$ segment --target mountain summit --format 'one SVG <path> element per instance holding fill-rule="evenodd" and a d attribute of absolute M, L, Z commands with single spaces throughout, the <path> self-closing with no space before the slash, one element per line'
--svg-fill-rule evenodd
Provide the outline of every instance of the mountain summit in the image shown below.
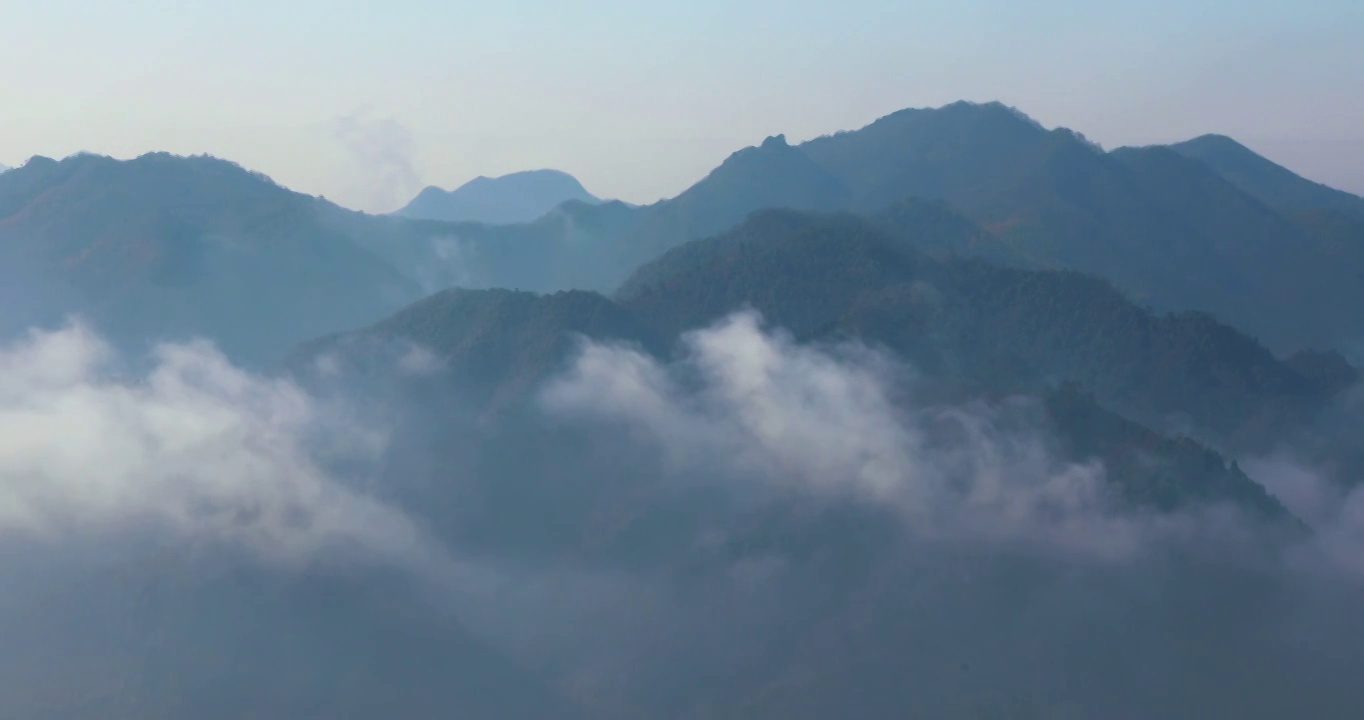
<path fill-rule="evenodd" d="M 545 169 L 520 172 L 493 178 L 481 176 L 450 192 L 433 186 L 423 190 L 406 206 L 393 214 L 409 218 L 494 224 L 513 224 L 533 221 L 564 202 L 575 200 L 595 205 L 601 201 L 586 190 L 576 178 L 559 170 Z"/>
<path fill-rule="evenodd" d="M 1347 213 L 1358 219 L 1364 219 L 1364 198 L 1304 178 L 1259 154 L 1228 136 L 1209 134 L 1169 146 L 1176 152 L 1202 162 L 1240 189 L 1279 211 L 1291 213 L 1320 210 L 1332 210 Z"/>

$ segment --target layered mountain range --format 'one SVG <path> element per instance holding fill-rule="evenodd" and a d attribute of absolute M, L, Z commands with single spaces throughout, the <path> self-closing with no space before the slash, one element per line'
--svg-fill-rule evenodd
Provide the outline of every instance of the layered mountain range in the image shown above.
<path fill-rule="evenodd" d="M 678 197 L 641 207 L 597 200 L 568 175 L 547 171 L 479 180 L 450 193 L 429 188 L 394 216 L 364 215 L 288 189 L 223 159 L 178 156 L 36 158 L 0 177 L 0 329 L 13 382 L 0 387 L 10 417 L 29 417 L 28 378 L 47 396 L 87 361 L 49 362 L 36 332 L 79 318 L 131 362 L 155 371 L 137 382 L 82 376 L 64 409 L 114 408 L 86 414 L 147 430 L 109 454 L 110 460 L 157 451 L 193 479 L 199 451 L 252 447 L 243 475 L 276 493 L 299 477 L 346 478 L 306 486 L 277 506 L 236 500 L 219 474 L 169 516 L 175 529 L 212 517 L 212 538 L 234 538 L 266 517 L 275 540 L 313 531 L 423 569 L 411 604 L 386 595 L 401 584 L 325 557 L 299 579 L 277 568 L 225 571 L 195 544 L 154 546 L 129 580 L 133 625 L 87 638 L 102 677 L 114 677 L 128 634 L 226 648 L 245 671 L 214 674 L 213 663 L 170 642 L 135 644 L 130 657 L 151 676 L 190 690 L 127 708 L 141 716 L 237 716 L 227 697 L 268 690 L 280 713 L 301 717 L 429 714 L 435 707 L 485 717 L 1152 717 L 1331 715 L 1355 688 L 1347 647 L 1325 654 L 1305 639 L 1355 636 L 1315 622 L 1339 595 L 1311 595 L 1275 562 L 1351 564 L 1353 486 L 1364 467 L 1364 443 L 1356 436 L 1364 303 L 1364 200 L 1302 178 L 1226 137 L 1210 135 L 1174 145 L 1104 150 L 1070 129 L 1048 129 L 1001 103 L 898 111 L 863 128 L 792 145 L 781 134 L 739 151 Z M 91 621 L 82 606 L 11 603 L 39 622 L 0 624 L 0 636 L 42 653 L 44 628 Z M 1285 457 L 1331 476 L 1331 492 L 1285 492 Z M 265 432 L 210 403 L 212 422 L 189 422 L 176 403 L 208 399 L 261 419 Z M 39 524 L 48 505 L 0 482 L 19 518 Z M 346 407 L 386 430 L 352 437 L 338 431 Z M 45 482 L 61 473 L 16 450 L 13 467 Z M 46 650 L 44 672 L 60 673 L 86 644 Z M 206 606 L 239 636 L 205 635 L 194 615 Z M 0 685 L 33 690 L 30 715 L 47 696 L 0 663 Z M 182 425 L 197 433 L 182 443 L 143 439 Z M 157 561 L 185 568 L 183 584 L 164 585 Z M 70 564 L 120 562 L 83 548 Z"/>

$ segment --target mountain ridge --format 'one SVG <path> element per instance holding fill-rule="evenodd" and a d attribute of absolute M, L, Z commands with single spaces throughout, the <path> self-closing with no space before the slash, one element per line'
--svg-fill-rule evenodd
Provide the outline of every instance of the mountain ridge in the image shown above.
<path fill-rule="evenodd" d="M 565 202 L 573 201 L 596 204 L 603 201 L 587 191 L 577 179 L 562 170 L 540 169 L 517 172 L 495 177 L 479 176 L 452 190 L 431 186 L 426 187 L 405 206 L 392 214 L 400 217 L 455 222 L 476 222 L 495 225 L 531 222 Z"/>
<path fill-rule="evenodd" d="M 84 315 L 120 347 L 141 352 L 149 341 L 207 336 L 238 361 L 268 362 L 270 355 L 323 329 L 343 329 L 384 315 L 420 295 L 415 283 L 374 254 L 321 225 L 316 218 L 323 201 L 285 189 L 263 175 L 218 158 L 150 153 L 125 161 L 89 154 L 60 160 L 38 158 L 0 177 L 0 257 L 8 271 L 26 276 L 27 281 L 60 290 L 66 297 L 51 313 Z M 10 333 L 30 324 L 27 317 L 15 316 Z"/>
<path fill-rule="evenodd" d="M 1243 190 L 1269 205 L 1289 213 L 1327 209 L 1347 212 L 1359 219 L 1364 219 L 1364 198 L 1308 179 L 1259 154 L 1232 138 L 1218 134 L 1205 134 L 1189 140 L 1168 145 L 1174 151 L 1202 162 Z"/>

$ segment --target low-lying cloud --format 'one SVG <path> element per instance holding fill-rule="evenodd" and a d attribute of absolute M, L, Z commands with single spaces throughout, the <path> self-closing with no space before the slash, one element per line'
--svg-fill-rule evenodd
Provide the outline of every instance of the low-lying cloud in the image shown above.
<path fill-rule="evenodd" d="M 56 331 L 31 333 L 27 338 L 0 349 L 0 536 L 55 541 L 76 536 L 156 529 L 193 541 L 232 544 L 270 562 L 297 565 L 334 551 L 386 562 L 422 562 L 430 552 L 419 529 L 404 514 L 365 493 L 358 482 L 344 481 L 346 467 L 361 468 L 384 448 L 384 434 L 313 398 L 289 382 L 260 378 L 236 368 L 206 342 L 162 346 L 155 351 L 154 366 L 145 376 L 129 376 L 111 349 L 87 327 L 76 322 Z"/>
<path fill-rule="evenodd" d="M 910 373 L 879 353 L 857 346 L 815 348 L 798 345 L 781 332 L 765 332 L 758 314 L 743 311 L 710 328 L 691 333 L 684 338 L 684 357 L 668 366 L 630 347 L 587 343 L 568 374 L 548 387 L 544 401 L 553 413 L 613 421 L 656 444 L 678 471 L 720 462 L 744 474 L 812 493 L 859 497 L 897 510 L 912 530 L 926 536 L 1030 541 L 1102 557 L 1123 557 L 1137 550 L 1144 531 L 1175 528 L 1177 519 L 1140 519 L 1117 511 L 1106 489 L 1102 464 L 1064 461 L 1053 452 L 1040 428 L 1040 408 L 1028 400 L 952 405 L 914 402 Z"/>
<path fill-rule="evenodd" d="M 1363 505 L 1295 468 L 1295 489 L 1267 481 L 1316 531 L 1273 546 L 1285 536 L 1226 506 L 1167 513 L 1138 510 L 1111 497 L 1112 480 L 1101 462 L 1072 462 L 1054 441 L 1042 407 L 1028 400 L 955 400 L 886 355 L 855 345 L 803 346 L 748 311 L 684 336 L 674 360 L 664 362 L 628 346 L 586 341 L 566 372 L 548 385 L 541 401 L 558 418 L 601 424 L 618 443 L 651 447 L 672 481 L 750 493 L 755 487 L 779 497 L 861 501 L 871 511 L 889 510 L 907 534 L 859 533 L 876 515 L 859 516 L 853 525 L 821 526 L 805 537 L 749 535 L 710 559 L 712 575 L 688 576 L 685 585 L 659 584 L 663 598 L 687 593 L 683 608 L 706 607 L 694 616 L 670 607 L 641 624 L 675 631 L 638 653 L 654 659 L 689 646 L 722 678 L 744 671 L 780 674 L 782 691 L 764 696 L 753 716 L 814 717 L 836 712 L 834 703 L 811 710 L 811 700 L 855 697 L 871 718 L 879 705 L 939 717 L 1200 717 L 1233 707 L 1242 716 L 1277 717 L 1294 708 L 1322 717 L 1348 717 L 1358 691 L 1346 668 L 1357 669 L 1360 623 L 1344 609 L 1358 602 L 1364 541 Z M 648 662 L 608 664 L 609 674 L 648 687 L 637 676 Z M 736 659 L 745 640 L 762 649 L 749 666 Z M 724 582 L 747 563 L 767 563 L 752 577 Z M 583 622 L 585 636 L 610 638 L 608 631 Z M 716 681 L 702 675 L 689 681 L 709 690 Z M 1254 478 L 1268 468 L 1243 462 Z M 797 547 L 808 539 L 820 546 L 814 553 Z M 576 669 L 589 664 L 575 656 L 566 665 Z"/>

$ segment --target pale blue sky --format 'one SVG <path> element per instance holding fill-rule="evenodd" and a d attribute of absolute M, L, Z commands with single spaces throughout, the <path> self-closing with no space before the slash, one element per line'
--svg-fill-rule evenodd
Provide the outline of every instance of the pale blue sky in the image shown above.
<path fill-rule="evenodd" d="M 452 187 L 473 177 L 538 167 L 568 170 L 598 194 L 640 202 L 678 193 L 734 150 L 783 131 L 793 141 L 860 126 L 899 107 L 936 106 L 959 99 L 1005 101 L 1049 125 L 1071 126 L 1108 147 L 1178 140 L 1211 131 L 1229 134 L 1303 174 L 1359 193 L 1364 184 L 1364 0 L 1144 0 L 1140 2 L 935 0 L 629 1 L 253 0 L 0 0 L 0 164 L 18 165 L 34 153 L 59 157 L 84 149 L 126 158 L 154 149 L 219 155 L 266 173 L 285 185 L 366 210 L 392 210 L 426 183 Z"/>

